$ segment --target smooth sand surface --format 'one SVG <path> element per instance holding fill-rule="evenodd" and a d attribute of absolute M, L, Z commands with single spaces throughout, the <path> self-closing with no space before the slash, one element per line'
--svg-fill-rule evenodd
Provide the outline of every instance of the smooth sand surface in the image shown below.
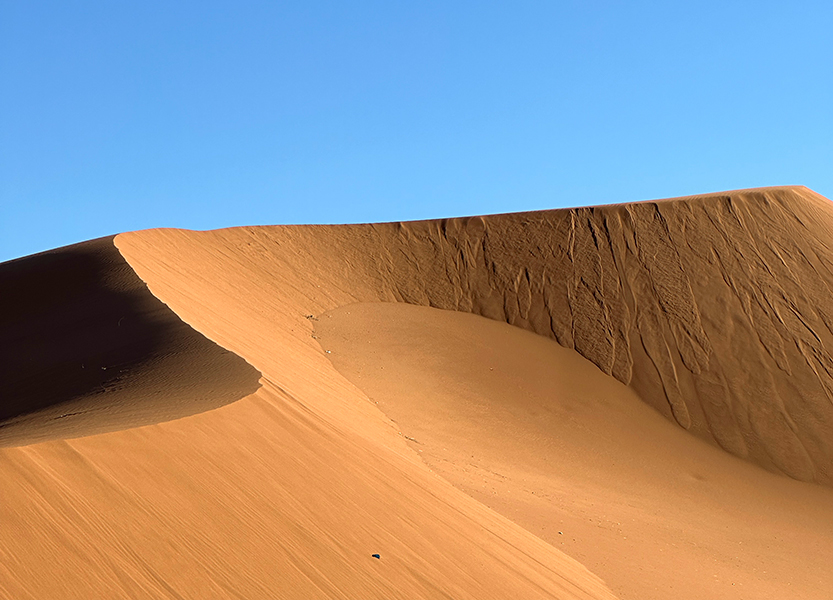
<path fill-rule="evenodd" d="M 772 598 L 831 598 L 833 578 L 829 565 L 833 550 L 833 490 L 777 476 L 716 448 L 675 426 L 639 399 L 634 392 L 580 356 L 550 340 L 507 325 L 468 314 L 402 304 L 363 304 L 349 305 L 324 314 L 316 325 L 316 334 L 336 368 L 361 389 L 395 422 L 412 447 L 433 470 L 461 489 L 582 562 L 603 578 L 622 599 Z"/>
<path fill-rule="evenodd" d="M 63 268 L 25 266 L 36 256 L 0 265 L 0 283 L 20 276 L 50 293 L 16 297 L 18 286 L 4 285 L 2 342 L 9 372 L 50 381 L 41 393 L 15 382 L 4 422 L 10 445 L 54 436 L 68 439 L 0 449 L 0 598 L 547 598 L 686 597 L 745 598 L 780 591 L 783 597 L 825 597 L 831 550 L 829 493 L 833 478 L 833 250 L 833 207 L 807 188 L 767 188 L 648 203 L 411 223 L 339 226 L 250 227 L 204 232 L 153 230 L 117 235 L 82 285 L 62 278 Z M 400 380 L 414 380 L 407 391 L 381 373 L 374 385 L 354 378 L 352 368 L 369 368 L 374 355 L 345 332 L 383 321 L 387 314 L 406 328 L 400 338 L 366 335 L 367 344 L 402 344 L 418 364 L 402 367 Z M 481 340 L 467 348 L 528 358 L 489 386 L 470 364 L 435 358 L 465 347 L 469 335 Z M 369 312 L 365 321 L 336 316 L 355 303 L 403 303 L 470 313 L 444 325 L 443 317 Z M 123 351 L 125 378 L 99 381 L 80 376 L 77 362 L 96 356 L 105 367 Z M 106 430 L 152 424 L 88 437 L 108 407 L 129 407 L 130 419 L 102 421 Z M 496 420 L 467 418 L 476 403 L 521 408 Z M 549 393 L 566 375 L 584 373 L 569 402 Z M 71 402 L 82 402 L 90 419 L 58 432 Z M 137 315 L 133 336 L 114 334 L 113 317 L 123 311 Z M 413 416 L 417 389 L 431 390 L 431 414 Z M 68 298 L 92 299 L 93 311 L 67 312 Z M 108 287 L 111 271 L 127 278 L 129 291 Z M 24 369 L 13 354 L 18 346 L 30 352 Z M 459 331 L 456 339 L 437 339 L 436 329 Z M 330 310 L 333 331 L 318 330 Z M 461 459 L 472 451 L 471 474 Z M 329 349 L 342 335 L 344 351 Z M 54 250 L 62 262 L 74 251 Z M 446 377 L 454 386 L 429 385 Z M 338 363 L 337 351 L 355 362 Z"/>

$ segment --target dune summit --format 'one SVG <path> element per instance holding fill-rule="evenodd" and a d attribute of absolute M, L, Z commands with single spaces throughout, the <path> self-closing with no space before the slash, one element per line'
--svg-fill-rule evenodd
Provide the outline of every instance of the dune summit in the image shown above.
<path fill-rule="evenodd" d="M 316 275 L 327 265 L 317 297 L 340 288 L 359 301 L 397 301 L 477 314 L 529 329 L 576 350 L 606 373 L 633 387 L 641 398 L 691 432 L 714 440 L 729 452 L 802 480 L 833 484 L 833 360 L 828 349 L 833 347 L 833 259 L 830 236 L 833 214 L 830 202 L 805 188 L 773 188 L 633 204 L 412 223 L 302 228 L 243 228 L 226 232 L 221 243 L 258 253 L 254 260 L 270 271 L 283 262 L 287 269 Z M 198 233 L 161 231 L 139 235 L 155 235 L 169 244 L 201 241 Z M 305 265 L 296 261 L 307 254 Z"/>
<path fill-rule="evenodd" d="M 0 510 L 0 597 L 306 598 L 745 598 L 829 598 L 833 583 L 826 567 L 833 556 L 833 370 L 833 205 L 804 187 L 757 189 L 643 203 L 418 222 L 365 225 L 247 227 L 204 232 L 162 229 L 128 233 L 1 264 L 3 369 L 0 444 L 0 468 L 4 501 Z M 488 355 L 498 369 L 526 356 L 502 376 L 469 370 Z M 419 305 L 418 313 L 379 310 L 379 303 Z M 434 308 L 470 314 L 461 322 Z"/>

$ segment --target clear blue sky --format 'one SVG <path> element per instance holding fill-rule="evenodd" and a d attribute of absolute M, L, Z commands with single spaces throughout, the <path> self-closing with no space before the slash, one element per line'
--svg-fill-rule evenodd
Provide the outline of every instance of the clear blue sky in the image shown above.
<path fill-rule="evenodd" d="M 203 229 L 248 224 L 355 222 L 428 218 L 629 201 L 766 185 L 803 184 L 833 198 L 833 2 L 809 2 L 476 1 L 364 2 L 115 2 L 49 2 L 0 0 L 0 260 L 125 230 L 167 226 Z"/>

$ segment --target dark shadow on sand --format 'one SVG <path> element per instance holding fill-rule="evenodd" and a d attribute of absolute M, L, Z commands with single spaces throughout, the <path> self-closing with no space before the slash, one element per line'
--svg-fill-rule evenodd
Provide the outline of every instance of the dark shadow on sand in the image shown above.
<path fill-rule="evenodd" d="M 183 322 L 175 313 L 153 295 L 116 249 L 111 236 L 0 264 L 0 445 L 20 445 L 46 439 L 81 436 L 170 420 L 216 408 L 253 393 L 259 386 L 260 373 L 241 358 L 214 343 Z"/>

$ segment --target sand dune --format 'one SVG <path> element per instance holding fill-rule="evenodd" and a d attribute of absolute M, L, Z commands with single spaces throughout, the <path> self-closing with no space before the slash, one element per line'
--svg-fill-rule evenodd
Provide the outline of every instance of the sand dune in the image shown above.
<path fill-rule="evenodd" d="M 468 314 L 400 304 L 353 304 L 323 314 L 315 330 L 332 363 L 393 419 L 423 460 L 456 486 L 577 559 L 603 578 L 622 599 L 772 598 L 829 598 L 833 587 L 833 573 L 828 567 L 833 551 L 833 490 L 769 473 L 692 436 L 665 419 L 614 378 L 599 374 L 596 365 L 554 342 L 510 326 Z"/>
<path fill-rule="evenodd" d="M 134 234 L 172 246 L 204 245 L 198 260 L 219 260 L 211 249 L 217 243 L 236 255 L 224 258 L 257 280 L 243 288 L 261 287 L 264 277 L 297 286 L 296 279 L 309 278 L 307 310 L 330 309 L 349 301 L 398 301 L 478 314 L 529 329 L 576 350 L 607 373 L 632 387 L 642 399 L 695 434 L 713 440 L 727 451 L 798 479 L 833 485 L 833 361 L 829 349 L 833 347 L 833 243 L 830 238 L 833 210 L 830 202 L 805 188 L 769 188 L 664 201 L 489 217 L 360 226 L 243 228 L 214 233 L 163 231 Z M 127 253 L 132 265 L 150 259 Z M 175 308 L 180 316 L 190 309 L 182 303 Z M 165 290 L 172 299 L 183 291 Z"/>
<path fill-rule="evenodd" d="M 0 354 L 0 445 L 20 445 L 48 439 L 76 437 L 170 420 L 216 408 L 255 392 L 261 374 L 240 358 L 197 333 L 153 296 L 115 248 L 112 238 L 103 238 L 5 263 L 0 268 L 0 329 L 3 341 Z"/>
<path fill-rule="evenodd" d="M 831 203 L 804 188 L 771 188 L 647 203 L 414 223 L 343 226 L 257 227 L 212 231 L 152 230 L 126 234 L 0 265 L 3 292 L 4 418 L 0 432 L 7 444 L 110 432 L 1 450 L 0 597 L 321 598 L 665 598 L 828 597 L 833 479 L 833 333 Z M 77 361 L 95 357 L 126 372 L 121 380 L 78 376 Z M 344 319 L 349 304 L 379 302 L 422 305 L 474 315 L 391 307 Z M 474 369 L 487 355 L 499 366 L 520 362 L 497 378 Z M 125 314 L 132 315 L 129 344 L 114 325 Z M 472 406 L 504 416 L 477 419 Z"/>

